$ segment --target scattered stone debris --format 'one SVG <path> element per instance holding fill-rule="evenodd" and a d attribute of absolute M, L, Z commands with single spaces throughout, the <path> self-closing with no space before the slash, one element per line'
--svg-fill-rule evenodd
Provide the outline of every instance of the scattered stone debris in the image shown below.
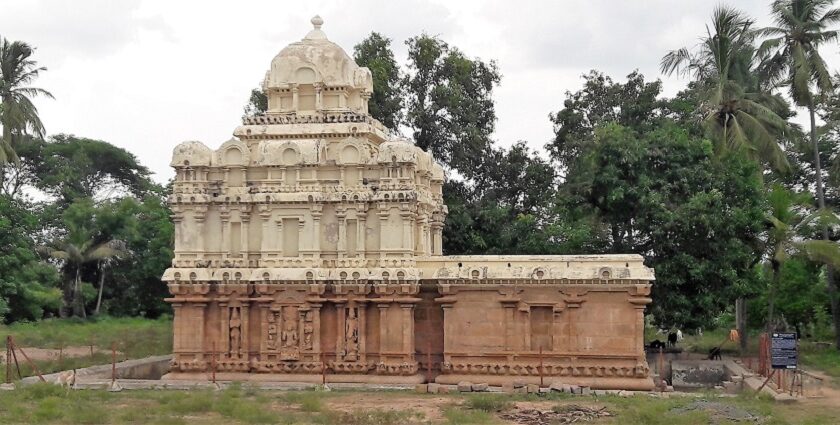
<path fill-rule="evenodd" d="M 709 413 L 712 424 L 722 423 L 720 421 L 749 422 L 759 422 L 761 417 L 754 415 L 747 411 L 738 407 L 718 402 L 703 400 L 697 400 L 685 406 L 672 409 L 671 413 L 684 413 L 690 411 L 701 411 Z"/>
<path fill-rule="evenodd" d="M 517 409 L 503 413 L 499 416 L 503 419 L 511 421 L 517 424 L 531 425 L 567 424 L 594 421 L 599 418 L 614 416 L 604 407 L 598 408 L 594 408 L 573 404 L 568 405 L 560 405 L 551 410 L 527 409 Z"/>

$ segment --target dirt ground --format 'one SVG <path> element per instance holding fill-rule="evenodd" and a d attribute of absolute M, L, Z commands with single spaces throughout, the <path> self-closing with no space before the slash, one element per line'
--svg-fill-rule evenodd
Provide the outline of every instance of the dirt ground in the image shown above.
<path fill-rule="evenodd" d="M 18 349 L 23 351 L 32 361 L 46 361 L 57 360 L 60 358 L 75 358 L 88 356 L 92 355 L 91 346 L 68 346 L 61 349 L 49 349 L 30 347 L 18 347 Z M 111 355 L 110 350 L 94 346 L 92 349 L 94 354 L 101 353 Z M 18 361 L 23 362 L 22 356 L 18 350 Z M 0 364 L 5 361 L 5 352 L 0 360 Z M 116 356 L 121 357 L 122 353 L 118 351 Z"/>
<path fill-rule="evenodd" d="M 411 410 L 422 414 L 429 421 L 435 423 L 443 421 L 442 411 L 445 406 L 455 404 L 452 397 L 421 397 L 411 394 L 367 393 L 364 398 L 351 393 L 330 398 L 327 403 L 332 410 L 343 412 L 351 412 L 355 410 L 370 410 L 377 409 L 389 411 L 396 411 Z"/>

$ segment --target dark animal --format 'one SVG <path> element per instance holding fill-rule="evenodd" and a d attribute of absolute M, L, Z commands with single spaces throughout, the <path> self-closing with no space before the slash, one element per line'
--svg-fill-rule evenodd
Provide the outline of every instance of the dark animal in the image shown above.
<path fill-rule="evenodd" d="M 668 334 L 668 346 L 671 347 L 675 347 L 677 342 L 677 334 L 676 332 L 672 332 Z"/>
<path fill-rule="evenodd" d="M 653 350 L 662 349 L 666 348 L 666 343 L 657 339 L 649 343 L 649 348 Z"/>
<path fill-rule="evenodd" d="M 708 360 L 721 360 L 721 348 L 719 347 L 715 347 L 709 350 Z"/>

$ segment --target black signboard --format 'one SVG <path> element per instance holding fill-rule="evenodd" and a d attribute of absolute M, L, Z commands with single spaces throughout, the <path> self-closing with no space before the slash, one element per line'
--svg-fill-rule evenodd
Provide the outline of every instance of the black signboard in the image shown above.
<path fill-rule="evenodd" d="M 771 364 L 773 369 L 796 369 L 797 365 L 797 342 L 795 333 L 773 333 L 771 341 Z"/>

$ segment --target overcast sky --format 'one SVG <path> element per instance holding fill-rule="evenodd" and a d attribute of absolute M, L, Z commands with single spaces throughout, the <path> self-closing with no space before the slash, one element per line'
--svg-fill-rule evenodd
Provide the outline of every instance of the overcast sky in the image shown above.
<path fill-rule="evenodd" d="M 667 96 L 675 93 L 687 83 L 677 78 L 663 78 L 658 71 L 659 58 L 670 49 L 695 45 L 717 1 L 704 0 L 556 0 L 552 1 L 374 0 L 239 1 L 49 0 L 3 0 L 0 10 L 0 35 L 12 40 L 23 40 L 37 47 L 35 59 L 49 69 L 36 84 L 53 92 L 56 100 L 38 99 L 36 103 L 49 134 L 66 133 L 104 140 L 132 151 L 163 183 L 173 175 L 168 165 L 172 148 L 184 140 L 200 140 L 214 149 L 230 137 L 239 120 L 251 89 L 259 84 L 273 57 L 286 45 L 301 38 L 311 29 L 310 18 L 317 13 L 323 18 L 325 34 L 352 54 L 352 46 L 375 30 L 393 39 L 398 61 L 405 63 L 405 39 L 425 32 L 436 35 L 474 57 L 496 60 L 503 76 L 495 95 L 498 119 L 495 140 L 505 146 L 522 139 L 538 150 L 553 136 L 548 114 L 559 109 L 567 91 L 581 87 L 581 75 L 591 69 L 599 69 L 619 80 L 637 68 L 650 80 L 662 78 Z M 728 1 L 756 18 L 760 26 L 768 24 L 769 0 Z M 836 45 L 822 52 L 835 70 L 840 63 Z"/>

